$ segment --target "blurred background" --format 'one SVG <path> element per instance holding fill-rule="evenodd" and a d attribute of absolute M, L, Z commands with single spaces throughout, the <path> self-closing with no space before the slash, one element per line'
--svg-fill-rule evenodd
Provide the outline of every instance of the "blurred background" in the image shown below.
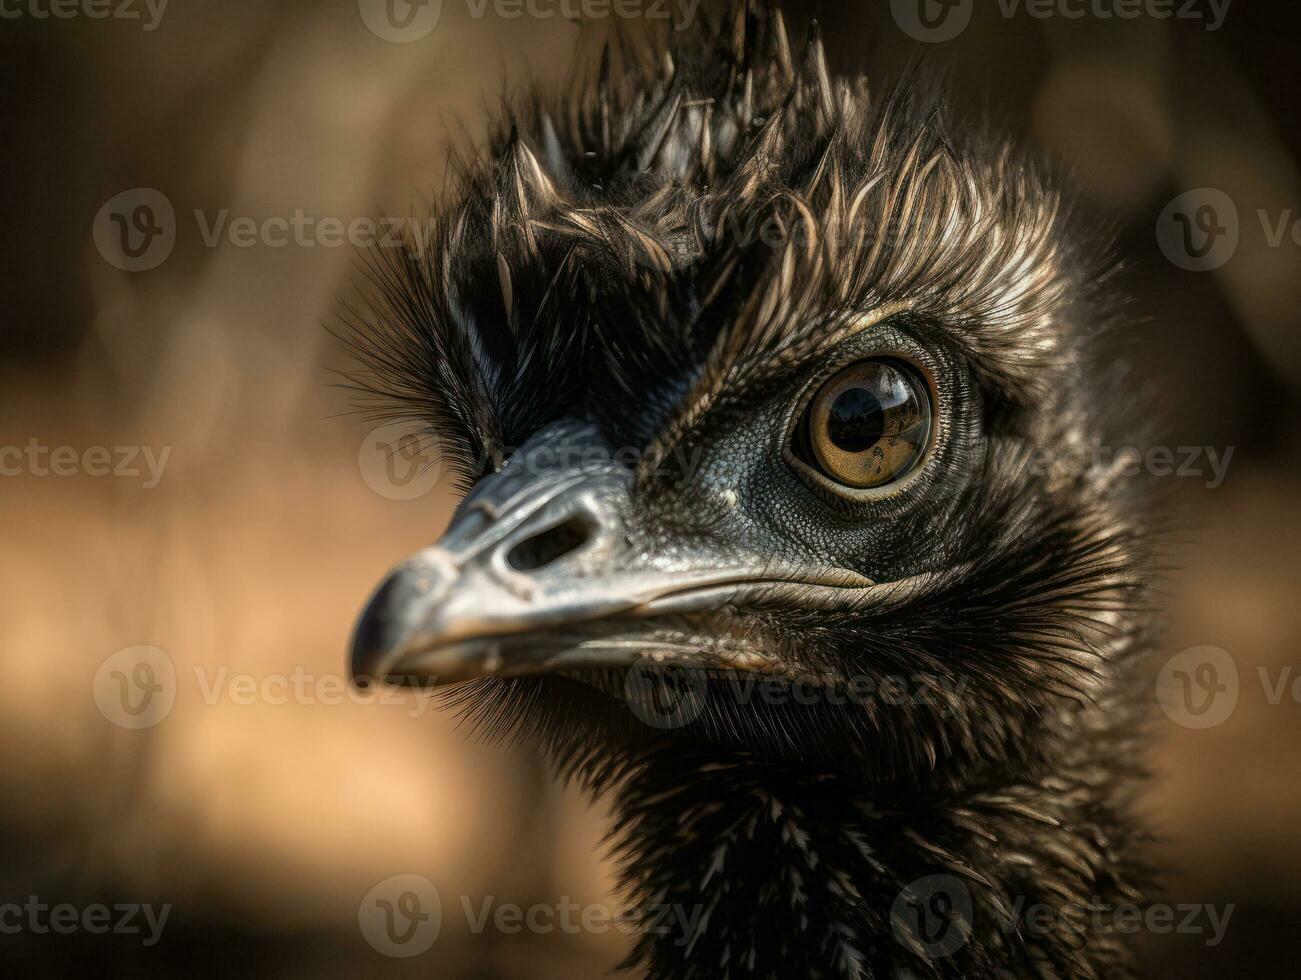
<path fill-rule="evenodd" d="M 140 934 L 4 930 L 0 961 L 35 976 L 138 975 L 564 977 L 606 974 L 628 941 L 618 929 L 470 932 L 458 903 L 615 905 L 600 845 L 604 822 L 526 750 L 476 745 L 431 706 L 405 696 L 371 704 L 343 688 L 344 653 L 353 617 L 386 567 L 439 534 L 455 501 L 445 480 L 410 486 L 386 471 L 382 448 L 394 440 L 357 417 L 331 372 L 347 363 L 327 329 L 358 277 L 359 247 L 331 226 L 377 215 L 418 216 L 443 185 L 449 145 L 478 138 L 487 112 L 531 77 L 559 84 L 584 32 L 560 17 L 506 16 L 518 7 L 450 0 L 422 8 L 354 0 L 135 3 L 8 0 L 0 24 L 6 126 L 0 383 L 0 902 L 171 906 L 157 943 L 140 913 Z M 919 45 L 882 4 L 836 2 L 820 13 L 835 60 L 889 74 L 916 52 L 952 71 L 960 112 L 987 111 L 1072 167 L 1092 211 L 1115 226 L 1135 323 L 1116 343 L 1170 420 L 1170 444 L 1233 451 L 1222 478 L 1168 476 L 1187 531 L 1176 542 L 1167 634 L 1152 670 L 1189 647 L 1221 647 L 1240 676 L 1236 707 L 1207 727 L 1188 727 L 1152 703 L 1154 779 L 1142 799 L 1171 902 L 1233 904 L 1232 919 L 1218 947 L 1198 935 L 1141 934 L 1144 961 L 1151 975 L 1217 978 L 1291 974 L 1300 880 L 1301 752 L 1301 603 L 1297 603 L 1301 309 L 1301 78 L 1294 60 L 1301 8 L 1287 3 L 1194 4 L 1202 18 L 1099 17 L 1100 0 L 1081 17 L 1032 17 L 1021 6 L 979 2 L 957 37 Z M 443 897 L 438 943 L 417 958 L 388 957 L 358 920 L 363 897 L 395 874 L 426 876 Z M 1176 198 L 1208 187 L 1228 197 L 1203 230 L 1231 225 L 1237 250 L 1181 256 L 1158 226 Z M 108 695 L 143 662 L 161 696 L 145 709 Z M 104 247 L 118 221 L 152 235 L 140 256 Z M 797 22 L 817 5 L 788 3 Z"/>

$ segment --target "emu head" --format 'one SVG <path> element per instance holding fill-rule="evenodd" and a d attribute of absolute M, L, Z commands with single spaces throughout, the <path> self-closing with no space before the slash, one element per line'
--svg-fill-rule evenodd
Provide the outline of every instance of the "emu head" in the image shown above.
<path fill-rule="evenodd" d="M 570 763 L 622 757 L 616 747 L 666 738 L 850 767 L 881 779 L 947 777 L 1000 764 L 1033 765 L 1069 741 L 1107 695 L 1128 643 L 1135 539 L 1117 482 L 1080 452 L 1100 436 L 1105 398 L 1086 355 L 1113 311 L 1094 236 L 1077 226 L 1053 172 L 984 131 L 954 124 L 936 93 L 915 74 L 880 95 L 863 79 L 832 76 L 817 34 L 794 56 L 779 16 L 738 6 L 723 24 L 665 48 L 630 46 L 605 54 L 592 80 L 561 100 L 536 96 L 510 115 L 481 157 L 466 161 L 430 242 L 383 254 L 373 269 L 379 296 L 352 333 L 364 389 L 386 399 L 386 412 L 424 420 L 469 491 L 444 536 L 399 565 L 373 596 L 354 637 L 356 677 L 451 688 L 451 698 L 490 731 L 521 730 Z"/>

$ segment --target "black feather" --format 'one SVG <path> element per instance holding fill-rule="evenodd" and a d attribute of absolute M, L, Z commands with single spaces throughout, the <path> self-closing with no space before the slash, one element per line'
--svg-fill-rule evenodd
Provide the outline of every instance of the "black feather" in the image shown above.
<path fill-rule="evenodd" d="M 895 704 L 876 697 L 848 711 L 826 696 L 804 705 L 743 694 L 745 677 L 705 674 L 700 718 L 671 735 L 644 727 L 629 710 L 626 674 L 480 680 L 444 696 L 487 738 L 525 737 L 545 749 L 563 773 L 616 800 L 615 854 L 645 929 L 626 965 L 665 977 L 1127 976 L 1122 938 L 1076 919 L 1094 902 L 1137 901 L 1144 872 L 1124 801 L 1137 777 L 1134 668 L 1148 641 L 1152 559 L 1146 497 L 1100 466 L 1036 468 L 1036 449 L 1063 456 L 1104 436 L 1115 405 L 1099 397 L 1098 336 L 1119 322 L 1105 236 L 1079 219 L 1061 174 L 987 130 L 953 119 L 937 86 L 916 69 L 882 91 L 830 72 L 816 32 L 796 67 L 780 14 L 755 2 L 732 4 L 716 23 L 610 57 L 563 94 L 530 93 L 498 126 L 483 153 L 465 158 L 428 244 L 380 252 L 369 270 L 375 300 L 352 315 L 351 345 L 363 364 L 354 381 L 389 412 L 426 420 L 469 485 L 539 428 L 566 416 L 593 420 L 614 444 L 643 452 L 638 499 L 670 529 L 681 506 L 655 479 L 656 466 L 683 443 L 701 442 L 856 336 L 865 311 L 893 311 L 924 341 L 963 366 L 951 395 L 974 409 L 958 422 L 953 475 L 936 481 L 894 546 L 909 559 L 893 595 L 829 610 L 755 601 L 683 628 L 745 635 L 789 656 L 822 693 L 850 686 L 853 676 L 926 678 L 927 696 Z M 891 911 L 913 881 L 940 873 L 960 881 L 974 904 L 969 938 L 943 957 L 902 936 Z M 1028 901 L 1061 911 L 1047 932 L 1026 930 L 1014 912 Z M 695 911 L 694 925 L 665 933 L 650 927 L 657 906 Z M 692 500 L 693 518 L 708 527 L 713 502 Z"/>

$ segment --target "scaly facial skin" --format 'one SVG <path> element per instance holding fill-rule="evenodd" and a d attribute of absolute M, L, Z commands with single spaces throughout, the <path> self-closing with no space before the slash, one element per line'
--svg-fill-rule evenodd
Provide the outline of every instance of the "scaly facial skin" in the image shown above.
<path fill-rule="evenodd" d="M 370 600 L 353 640 L 356 678 L 437 688 L 487 732 L 525 734 L 593 792 L 614 794 L 625 886 L 648 917 L 664 900 L 699 914 L 675 936 L 648 929 L 632 957 L 655 978 L 725 974 L 838 976 L 1125 975 L 1116 935 L 1079 936 L 1066 915 L 1041 936 L 1019 932 L 1005 910 L 1029 900 L 1068 910 L 1136 894 L 1122 794 L 1133 774 L 1129 672 L 1142 637 L 1140 502 L 1108 472 L 1068 466 L 1073 449 L 1102 439 L 1114 398 L 1091 356 L 1097 331 L 1112 320 L 1113 291 L 1051 172 L 988 135 L 950 127 L 918 78 L 882 98 L 863 81 L 831 77 L 816 36 L 797 70 L 779 17 L 744 3 L 718 34 L 677 38 L 666 56 L 624 58 L 624 79 L 608 70 L 571 106 L 525 106 L 465 173 L 430 245 L 380 255 L 373 278 L 384 301 L 353 334 L 361 388 L 385 399 L 386 412 L 425 418 L 465 477 L 467 494 L 445 535 L 396 568 Z M 936 873 L 962 880 L 974 917 L 960 950 L 939 951 L 893 928 L 893 903 L 914 881 Z"/>
<path fill-rule="evenodd" d="M 1000 430 L 1012 424 L 987 410 L 969 372 L 936 326 L 898 314 L 881 321 L 870 318 L 825 358 L 773 380 L 717 424 L 699 429 L 654 473 L 640 475 L 590 420 L 563 419 L 543 427 L 466 497 L 445 537 L 400 566 L 374 596 L 358 629 L 352 658 L 356 677 L 432 686 L 475 680 L 556 675 L 587 682 L 619 702 L 639 692 L 626 673 L 664 666 L 698 671 L 700 711 L 676 734 L 803 759 L 824 758 L 880 778 L 916 777 L 953 758 L 973 777 L 981 765 L 1035 762 L 1042 713 L 1089 678 L 1090 660 L 1064 643 L 1067 629 L 1107 639 L 1089 617 L 1106 602 L 1080 573 L 1106 558 L 1084 522 L 1054 499 L 1020 443 Z M 870 491 L 846 486 L 798 457 L 797 434 L 822 386 L 847 368 L 880 361 L 913 366 L 932 423 L 915 465 Z M 569 684 L 550 695 L 582 745 L 607 736 L 612 715 L 635 723 L 638 705 L 564 711 Z M 861 696 L 902 681 L 906 690 L 896 697 Z M 1025 531 L 1039 526 L 1052 536 L 1024 541 Z M 795 698 L 789 684 L 821 692 Z"/>
<path fill-rule="evenodd" d="M 910 933 L 884 918 L 913 882 L 946 873 L 987 927 L 1007 901 L 1060 902 L 1029 869 L 1068 866 L 1082 904 L 1097 894 L 1130 894 L 1094 844 L 1105 805 L 1089 797 L 1087 821 L 1070 805 L 1099 754 L 1124 752 L 1069 694 L 1088 674 L 1068 657 L 1066 622 L 1096 634 L 1098 647 L 1115 638 L 1072 609 L 1102 608 L 1092 584 L 1107 555 L 1087 537 L 1084 517 L 1063 507 L 985 405 L 969 374 L 934 327 L 899 317 L 867 326 L 824 361 L 795 372 L 700 436 L 679 456 L 692 466 L 639 476 L 590 422 L 565 419 L 545 426 L 467 496 L 443 538 L 397 569 L 371 601 L 356 635 L 353 665 L 358 677 L 421 685 L 458 684 L 453 697 L 486 729 L 524 729 L 596 792 L 612 789 L 624 824 L 619 846 L 631 867 L 630 894 L 650 923 L 668 908 L 712 912 L 713 929 L 699 934 L 688 910 L 678 931 L 649 926 L 634 955 L 656 977 L 689 976 L 697 960 L 733 956 L 776 965 L 774 975 L 854 976 L 848 964 L 931 963 L 935 948 L 909 949 Z M 880 357 L 912 364 L 933 386 L 933 432 L 919 463 L 882 492 L 833 491 L 793 457 L 792 436 L 827 377 Z M 1047 959 L 1078 973 L 1066 926 L 1038 942 L 1010 943 L 1002 927 L 946 956 L 939 969 L 966 976 Z M 788 894 L 829 867 L 855 890 L 809 896 L 794 930 L 785 904 L 752 896 Z M 1099 937 L 1092 954 L 1121 976 L 1125 960 L 1112 937 Z M 730 884 L 700 885 L 696 872 L 716 864 L 733 876 Z M 971 867 L 989 891 L 951 872 Z M 1039 777 L 1071 790 L 1043 794 Z M 905 680 L 897 697 L 883 695 L 895 677 Z"/>

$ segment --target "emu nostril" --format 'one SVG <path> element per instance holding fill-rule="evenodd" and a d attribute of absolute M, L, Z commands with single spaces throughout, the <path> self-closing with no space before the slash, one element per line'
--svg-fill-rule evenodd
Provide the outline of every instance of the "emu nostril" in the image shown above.
<path fill-rule="evenodd" d="M 586 542 L 589 536 L 586 526 L 574 518 L 524 540 L 511 549 L 507 556 L 507 560 L 511 567 L 518 571 L 533 571 L 541 568 L 576 550 Z"/>

